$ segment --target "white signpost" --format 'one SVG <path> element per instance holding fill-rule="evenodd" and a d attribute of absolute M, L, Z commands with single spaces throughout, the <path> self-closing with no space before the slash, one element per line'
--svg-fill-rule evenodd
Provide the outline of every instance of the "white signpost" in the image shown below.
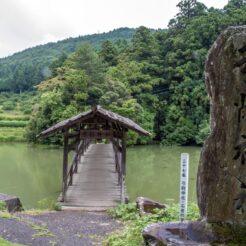
<path fill-rule="evenodd" d="M 180 171 L 180 220 L 181 222 L 185 220 L 186 215 L 187 211 L 188 191 L 188 181 L 189 163 L 189 154 L 185 153 L 183 153 L 181 154 Z"/>

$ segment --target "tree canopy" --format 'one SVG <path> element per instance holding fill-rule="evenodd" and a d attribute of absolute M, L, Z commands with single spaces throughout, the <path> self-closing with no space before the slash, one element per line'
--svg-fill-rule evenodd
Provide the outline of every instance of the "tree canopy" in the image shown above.
<path fill-rule="evenodd" d="M 32 120 L 29 126 L 29 139 L 34 139 L 35 134 L 60 120 L 82 111 L 94 104 L 100 104 L 106 108 L 131 118 L 136 121 L 152 134 L 152 140 L 161 142 L 165 144 L 202 144 L 209 131 L 209 103 L 204 84 L 204 64 L 208 50 L 219 34 L 228 26 L 246 24 L 246 5 L 244 0 L 232 0 L 222 9 L 207 8 L 204 4 L 194 0 L 183 1 L 178 4 L 179 12 L 171 21 L 168 29 L 154 31 L 142 26 L 138 28 L 130 43 L 105 41 L 99 50 L 95 50 L 89 45 L 84 45 L 80 47 L 72 54 L 52 67 L 52 72 L 49 79 L 42 82 L 38 87 L 41 94 L 40 103 L 35 106 Z M 149 139 L 139 137 L 131 133 L 129 143 L 136 144 L 142 144 L 149 143 Z"/>

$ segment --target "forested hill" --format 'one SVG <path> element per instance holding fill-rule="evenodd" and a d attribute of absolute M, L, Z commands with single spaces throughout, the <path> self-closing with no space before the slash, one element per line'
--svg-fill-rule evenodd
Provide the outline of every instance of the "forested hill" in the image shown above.
<path fill-rule="evenodd" d="M 95 48 L 99 48 L 104 41 L 109 40 L 112 42 L 115 42 L 122 39 L 122 42 L 131 40 L 132 37 L 136 29 L 126 28 L 120 28 L 109 32 L 105 33 L 82 36 L 74 38 L 69 38 L 58 42 L 41 45 L 31 48 L 25 50 L 8 57 L 0 59 L 0 91 L 9 91 L 18 92 L 32 89 L 33 85 L 37 84 L 41 81 L 47 78 L 51 74 L 48 68 L 53 61 L 64 53 L 67 54 L 74 52 L 82 43 L 87 43 L 91 44 Z"/>
<path fill-rule="evenodd" d="M 135 32 L 131 41 L 123 47 L 109 41 L 104 42 L 99 51 L 88 45 L 82 45 L 69 57 L 58 60 L 55 66 L 51 67 L 52 75 L 45 81 L 38 85 L 38 89 L 41 95 L 37 105 L 33 108 L 33 117 L 29 124 L 28 139 L 35 141 L 35 136 L 48 127 L 62 120 L 85 110 L 92 105 L 99 104 L 108 109 L 130 118 L 139 123 L 142 127 L 151 132 L 154 140 L 167 144 L 202 144 L 209 130 L 208 124 L 209 114 L 209 103 L 204 84 L 204 63 L 209 49 L 220 33 L 229 26 L 246 25 L 246 0 L 230 0 L 226 6 L 222 9 L 207 8 L 203 3 L 195 0 L 181 0 L 178 5 L 178 14 L 170 20 L 168 30 L 160 30 L 153 32 L 145 27 L 139 27 Z M 147 144 L 152 139 L 140 138 L 129 132 L 128 144 Z"/>

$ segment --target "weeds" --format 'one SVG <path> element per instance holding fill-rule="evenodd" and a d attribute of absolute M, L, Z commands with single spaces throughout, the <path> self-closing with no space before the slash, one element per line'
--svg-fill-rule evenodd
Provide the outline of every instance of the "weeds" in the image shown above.
<path fill-rule="evenodd" d="M 37 202 L 37 206 L 39 209 L 52 210 L 61 211 L 61 205 L 58 203 L 53 199 L 47 198 L 45 198 Z"/>
<path fill-rule="evenodd" d="M 112 234 L 108 236 L 108 238 L 104 241 L 104 245 L 111 246 L 138 246 L 143 243 L 142 232 L 147 225 L 153 223 L 162 222 L 179 221 L 179 204 L 174 204 L 165 210 L 161 209 L 156 209 L 156 214 L 140 216 L 136 208 L 136 204 L 131 203 L 129 204 L 122 204 L 115 208 L 109 210 L 109 214 L 115 218 L 119 218 L 123 221 L 125 226 L 123 230 Z M 189 220 L 195 220 L 199 218 L 198 208 L 196 204 L 191 203 L 188 207 L 187 218 Z"/>
<path fill-rule="evenodd" d="M 38 233 L 31 235 L 34 237 L 44 237 L 42 236 L 54 237 L 54 236 L 47 228 L 39 226 L 35 224 L 31 224 L 30 222 L 30 225 L 32 228 L 33 229 L 36 231 L 38 231 Z"/>
<path fill-rule="evenodd" d="M 0 211 L 5 211 L 6 209 L 6 203 L 4 201 L 0 201 Z"/>
<path fill-rule="evenodd" d="M 0 237 L 0 245 L 3 246 L 24 246 L 24 245 L 13 243 L 10 242 Z"/>

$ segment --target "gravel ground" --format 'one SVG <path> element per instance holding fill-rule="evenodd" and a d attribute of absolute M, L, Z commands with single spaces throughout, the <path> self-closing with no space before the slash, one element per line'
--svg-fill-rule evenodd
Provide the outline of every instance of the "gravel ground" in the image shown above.
<path fill-rule="evenodd" d="M 5 239 L 15 243 L 19 243 L 24 245 L 45 246 L 53 245 L 66 246 L 79 246 L 102 245 L 103 238 L 109 233 L 121 228 L 123 226 L 118 222 L 109 217 L 106 213 L 100 212 L 64 211 L 59 212 L 52 212 L 34 215 L 23 213 L 15 214 L 16 218 L 0 218 L 0 236 Z"/>

